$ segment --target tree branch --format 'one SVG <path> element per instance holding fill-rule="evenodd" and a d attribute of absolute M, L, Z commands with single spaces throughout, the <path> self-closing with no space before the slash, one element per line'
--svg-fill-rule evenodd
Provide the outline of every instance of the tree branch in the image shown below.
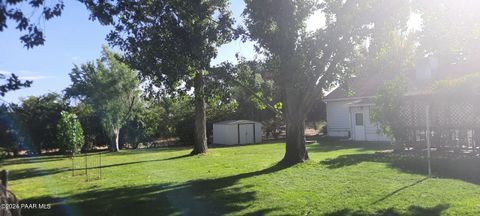
<path fill-rule="evenodd" d="M 136 98 L 134 95 L 133 97 L 130 104 L 128 111 L 121 122 L 122 124 L 126 122 L 126 121 L 130 116 L 132 112 L 135 101 L 135 97 Z"/>
<path fill-rule="evenodd" d="M 277 109 L 272 105 L 264 98 L 257 95 L 255 91 L 252 90 L 239 81 L 236 80 L 232 78 L 232 82 L 233 81 L 245 90 L 249 92 L 252 96 L 258 99 L 272 111 L 276 113 L 276 114 L 283 115 L 283 113 L 279 110 Z"/>

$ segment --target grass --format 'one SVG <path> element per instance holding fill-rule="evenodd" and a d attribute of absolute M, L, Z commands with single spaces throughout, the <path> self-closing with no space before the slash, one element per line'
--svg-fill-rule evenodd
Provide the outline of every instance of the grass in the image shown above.
<path fill-rule="evenodd" d="M 25 203 L 51 203 L 53 208 L 47 210 L 22 210 L 23 215 L 221 215 L 225 214 L 238 215 L 437 215 L 480 215 L 480 185 L 474 175 L 464 175 L 460 172 L 450 174 L 442 168 L 440 159 L 434 163 L 434 171 L 442 177 L 426 179 L 424 173 L 423 159 L 416 157 L 400 157 L 387 154 L 374 154 L 375 151 L 385 149 L 386 145 L 362 143 L 344 143 L 324 140 L 322 143 L 308 145 L 311 161 L 290 167 L 284 167 L 276 164 L 283 156 L 285 144 L 269 144 L 210 149 L 207 155 L 188 157 L 190 149 L 182 148 L 131 150 L 103 155 L 103 179 L 86 182 L 84 176 L 72 176 L 70 159 L 57 156 L 50 156 L 4 160 L 0 169 L 10 169 L 10 189 Z"/>

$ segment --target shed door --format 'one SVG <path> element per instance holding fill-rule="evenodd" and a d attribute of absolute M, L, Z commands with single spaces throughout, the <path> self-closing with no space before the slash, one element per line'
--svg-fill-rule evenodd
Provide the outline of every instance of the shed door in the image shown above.
<path fill-rule="evenodd" d="M 354 112 L 353 115 L 354 134 L 354 140 L 366 140 L 365 132 L 365 117 L 364 112 Z"/>
<path fill-rule="evenodd" d="M 254 124 L 239 124 L 239 144 L 249 144 L 254 143 Z"/>

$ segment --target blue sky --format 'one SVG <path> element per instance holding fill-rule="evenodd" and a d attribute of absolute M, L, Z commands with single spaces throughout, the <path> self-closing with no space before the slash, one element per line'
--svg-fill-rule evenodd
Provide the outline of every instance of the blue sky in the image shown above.
<path fill-rule="evenodd" d="M 98 58 L 100 54 L 102 45 L 107 44 L 105 37 L 108 33 L 110 28 L 99 24 L 98 22 L 93 22 L 88 19 L 89 14 L 85 7 L 76 1 L 67 1 L 61 17 L 46 22 L 44 26 L 44 33 L 46 37 L 46 43 L 42 46 L 27 50 L 21 43 L 19 39 L 22 33 L 17 31 L 11 23 L 8 29 L 0 33 L 0 73 L 14 73 L 18 75 L 23 79 L 33 80 L 32 87 L 19 90 L 7 93 L 3 100 L 10 102 L 19 102 L 19 98 L 34 95 L 38 96 L 50 92 L 60 92 L 71 84 L 68 75 L 74 64 L 80 64 Z M 250 59 L 255 55 L 252 42 L 243 43 L 240 41 L 235 41 L 220 47 L 217 59 L 213 60 L 211 64 L 215 64 L 225 61 L 230 61 L 235 62 L 235 55 L 237 52 Z M 240 15 L 244 7 L 243 1 L 235 0 L 231 4 L 231 8 L 237 22 L 241 21 Z"/>
<path fill-rule="evenodd" d="M 89 13 L 83 5 L 76 1 L 67 1 L 61 17 L 46 22 L 44 26 L 44 33 L 46 37 L 45 45 L 28 50 L 21 44 L 19 38 L 22 34 L 15 29 L 10 23 L 9 28 L 0 33 L 0 73 L 16 73 L 21 79 L 34 80 L 32 87 L 7 93 L 5 97 L 0 99 L 9 102 L 19 102 L 19 98 L 33 95 L 37 96 L 50 92 L 60 92 L 71 84 L 68 75 L 74 64 L 80 64 L 99 57 L 102 45 L 108 44 L 104 39 L 111 27 L 102 26 L 97 22 L 89 21 Z M 252 42 L 243 43 L 238 40 L 220 47 L 217 58 L 212 61 L 212 65 L 225 61 L 236 62 L 235 54 L 237 53 L 248 59 L 253 59 L 255 55 Z M 325 18 L 321 12 L 317 10 L 306 22 L 307 31 L 313 31 L 325 25 Z M 231 0 L 231 9 L 238 25 L 243 22 L 241 14 L 245 6 L 243 0 Z M 412 13 L 408 25 L 414 30 L 419 30 L 421 25 L 420 15 Z"/>

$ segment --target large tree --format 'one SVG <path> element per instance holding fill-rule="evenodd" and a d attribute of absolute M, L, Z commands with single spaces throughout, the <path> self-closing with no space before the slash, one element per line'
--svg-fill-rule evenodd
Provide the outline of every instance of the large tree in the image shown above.
<path fill-rule="evenodd" d="M 56 142 L 57 132 L 57 123 L 61 117 L 60 113 L 67 109 L 67 104 L 58 93 L 49 93 L 41 96 L 31 96 L 21 101 L 21 104 L 12 104 L 11 107 L 15 113 L 15 117 L 20 121 L 19 127 L 15 128 L 17 134 L 23 137 L 24 142 L 19 144 L 25 149 L 25 148 L 33 153 L 40 153 L 44 150 L 51 150 L 59 147 Z"/>
<path fill-rule="evenodd" d="M 247 0 L 244 12 L 249 38 L 257 42 L 259 50 L 272 62 L 275 82 L 279 87 L 282 95 L 283 111 L 287 126 L 286 152 L 282 161 L 291 164 L 305 161 L 309 159 L 304 140 L 305 118 L 315 102 L 323 97 L 324 93 L 353 73 L 362 47 L 368 46 L 368 39 L 372 38 L 375 31 L 399 25 L 405 25 L 409 15 L 408 0 L 389 1 L 383 0 L 348 0 L 344 1 L 328 0 L 323 1 L 305 0 Z M 305 30 L 307 18 L 316 10 L 320 10 L 325 16 L 325 25 L 320 27 L 316 32 L 309 33 Z"/>
<path fill-rule="evenodd" d="M 12 152 L 16 157 L 20 149 L 19 139 L 18 122 L 11 120 L 15 118 L 15 114 L 11 107 L 6 104 L 1 104 L 0 107 L 0 148 L 3 148 L 7 152 Z"/>
<path fill-rule="evenodd" d="M 46 4 L 45 0 L 0 0 L 0 32 L 1 32 L 8 28 L 8 24 L 14 24 L 16 29 L 21 32 L 25 31 L 29 32 L 19 38 L 26 48 L 32 48 L 36 46 L 43 45 L 45 41 L 43 31 L 40 25 L 40 20 L 48 20 L 61 15 L 64 7 L 63 1 L 59 0 L 54 0 L 57 2 L 49 2 Z M 0 85 L 0 96 L 4 96 L 9 91 L 13 91 L 25 87 L 30 87 L 33 81 L 22 81 L 15 74 L 11 74 L 8 78 L 6 74 L 0 74 L 0 80 L 5 80 L 5 83 Z"/>
<path fill-rule="evenodd" d="M 41 24 L 44 23 L 39 21 L 48 20 L 60 16 L 64 8 L 64 4 L 62 0 L 38 0 L 0 0 L 0 32 L 4 31 L 8 26 L 10 24 L 14 24 L 16 29 L 21 32 L 25 31 L 29 32 L 20 37 L 21 42 L 28 48 L 32 48 L 44 44 L 45 40 Z"/>
<path fill-rule="evenodd" d="M 480 65 L 478 59 L 480 55 L 480 13 L 478 12 L 480 8 L 480 1 L 474 0 L 458 0 L 454 1 L 444 0 L 438 0 L 434 1 L 426 0 L 415 0 L 413 6 L 416 12 L 421 15 L 422 25 L 419 34 L 419 40 L 418 53 L 419 57 L 428 56 L 433 56 L 437 61 L 438 72 L 439 78 L 451 76 L 458 76 L 467 73 L 478 72 Z"/>
<path fill-rule="evenodd" d="M 61 111 L 61 118 L 58 122 L 57 127 L 57 141 L 60 148 L 61 152 L 66 153 L 73 155 L 79 153 L 81 149 L 84 144 L 84 134 L 80 122 L 75 114 L 65 111 Z"/>
<path fill-rule="evenodd" d="M 188 91 L 193 85 L 195 98 L 195 134 L 193 154 L 207 153 L 206 124 L 206 104 L 205 77 L 210 69 L 210 62 L 217 54 L 218 47 L 232 40 L 232 26 L 234 21 L 228 8 L 228 0 L 161 0 L 139 1 L 122 0 L 110 1 L 82 0 L 92 12 L 92 17 L 97 18 L 102 24 L 114 26 L 114 30 L 107 37 L 110 43 L 121 48 L 125 53 L 125 59 L 146 78 L 151 85 L 150 90 L 157 90 L 154 86 L 164 89 L 168 89 L 170 93 L 181 91 Z"/>
<path fill-rule="evenodd" d="M 30 87 L 32 83 L 32 81 L 22 81 L 19 77 L 14 74 L 11 74 L 8 78 L 6 74 L 0 74 L 0 80 L 4 80 L 5 82 L 2 84 L 0 84 L 0 95 L 1 97 L 5 96 L 6 93 L 10 91 L 14 91 L 20 89 L 24 87 Z"/>
<path fill-rule="evenodd" d="M 105 47 L 103 47 L 102 57 L 95 62 L 89 62 L 79 66 L 75 65 L 70 74 L 72 85 L 66 89 L 67 96 L 77 98 L 91 106 L 98 117 L 104 130 L 108 135 L 110 139 L 110 146 L 112 151 L 119 151 L 119 136 L 120 130 L 132 117 L 134 112 L 139 111 L 138 106 L 140 105 L 141 97 L 140 83 L 136 72 L 127 65 L 120 61 L 120 57 Z"/>

